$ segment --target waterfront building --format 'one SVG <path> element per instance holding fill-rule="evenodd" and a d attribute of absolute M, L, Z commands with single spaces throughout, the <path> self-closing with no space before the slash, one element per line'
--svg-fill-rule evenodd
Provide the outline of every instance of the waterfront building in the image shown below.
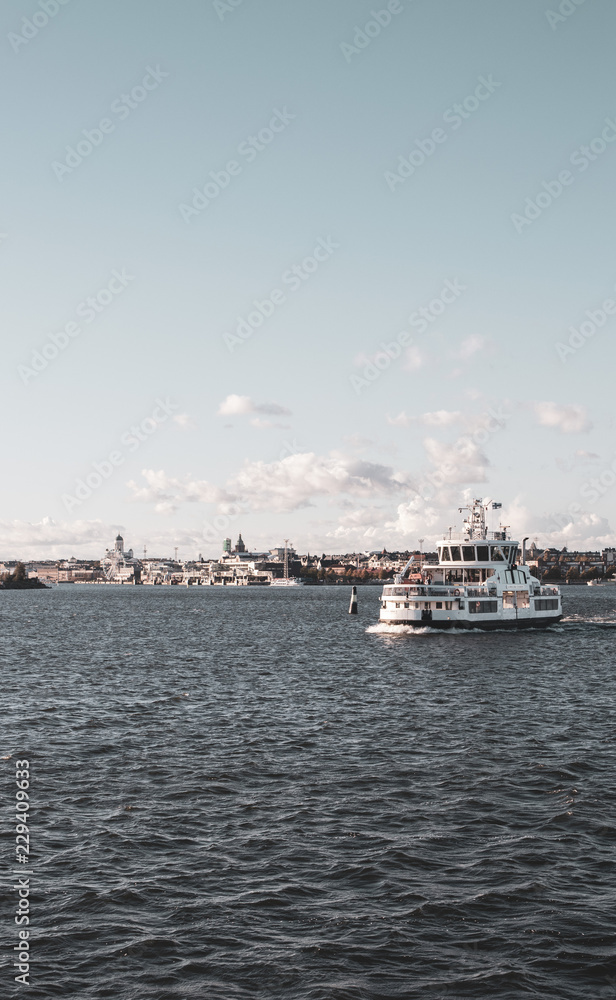
<path fill-rule="evenodd" d="M 140 582 L 141 572 L 141 563 L 134 558 L 132 548 L 125 552 L 123 538 L 119 533 L 115 540 L 113 549 L 107 549 L 101 564 L 105 579 L 108 583 L 131 584 Z"/>

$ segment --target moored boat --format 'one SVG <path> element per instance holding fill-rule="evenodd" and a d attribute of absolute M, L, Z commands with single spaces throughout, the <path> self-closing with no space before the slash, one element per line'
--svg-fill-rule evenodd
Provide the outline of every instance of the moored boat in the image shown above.
<path fill-rule="evenodd" d="M 303 581 L 298 578 L 293 577 L 289 577 L 288 564 L 288 539 L 285 539 L 284 560 L 284 576 L 282 577 L 272 579 L 270 585 L 274 587 L 294 587 L 303 586 Z"/>
<path fill-rule="evenodd" d="M 437 542 L 439 564 L 422 567 L 419 580 L 410 581 L 405 579 L 413 563 L 413 557 L 392 584 L 384 586 L 381 598 L 380 624 L 418 628 L 457 629 L 490 629 L 544 627 L 554 624 L 562 618 L 562 605 L 559 587 L 542 585 L 525 564 L 525 553 L 502 525 L 499 531 L 489 532 L 486 525 L 486 510 L 502 506 L 475 499 L 469 507 L 458 509 L 469 513 L 457 538 L 451 534 Z"/>

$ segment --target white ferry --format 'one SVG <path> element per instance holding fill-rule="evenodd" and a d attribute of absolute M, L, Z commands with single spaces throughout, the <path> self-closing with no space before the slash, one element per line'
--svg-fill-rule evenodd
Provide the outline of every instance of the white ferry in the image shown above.
<path fill-rule="evenodd" d="M 499 531 L 489 532 L 486 526 L 486 512 L 490 506 L 497 509 L 503 505 L 475 499 L 469 507 L 459 508 L 460 512 L 468 510 L 462 533 L 456 537 L 449 536 L 437 542 L 439 564 L 424 566 L 413 581 L 405 580 L 415 558 L 413 557 L 391 585 L 384 586 L 381 600 L 380 623 L 389 626 L 407 626 L 418 628 L 490 629 L 544 627 L 558 622 L 563 616 L 559 587 L 542 585 L 531 573 L 526 564 L 524 547 L 520 564 L 516 564 L 520 544 L 512 540 L 503 525 Z"/>

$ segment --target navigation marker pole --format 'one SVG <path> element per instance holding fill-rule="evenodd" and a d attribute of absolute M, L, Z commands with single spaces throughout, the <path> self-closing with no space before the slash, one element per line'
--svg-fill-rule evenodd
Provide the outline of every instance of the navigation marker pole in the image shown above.
<path fill-rule="evenodd" d="M 356 586 L 352 586 L 352 591 L 349 609 L 349 614 L 358 614 L 357 590 Z"/>

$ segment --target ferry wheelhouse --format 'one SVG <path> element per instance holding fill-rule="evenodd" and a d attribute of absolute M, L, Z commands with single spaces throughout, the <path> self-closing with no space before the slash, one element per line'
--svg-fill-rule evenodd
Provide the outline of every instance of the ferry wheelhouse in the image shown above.
<path fill-rule="evenodd" d="M 456 537 L 451 534 L 437 542 L 439 564 L 422 567 L 412 580 L 406 578 L 414 560 L 414 556 L 391 585 L 384 586 L 381 598 L 380 623 L 391 626 L 473 629 L 490 629 L 544 627 L 558 622 L 563 616 L 559 587 L 542 585 L 530 572 L 518 542 L 511 539 L 505 526 L 498 531 L 487 531 L 486 512 L 490 507 L 499 508 L 500 504 L 483 503 L 481 499 L 475 499 L 469 507 L 458 508 L 460 512 L 469 511 L 461 533 Z"/>

